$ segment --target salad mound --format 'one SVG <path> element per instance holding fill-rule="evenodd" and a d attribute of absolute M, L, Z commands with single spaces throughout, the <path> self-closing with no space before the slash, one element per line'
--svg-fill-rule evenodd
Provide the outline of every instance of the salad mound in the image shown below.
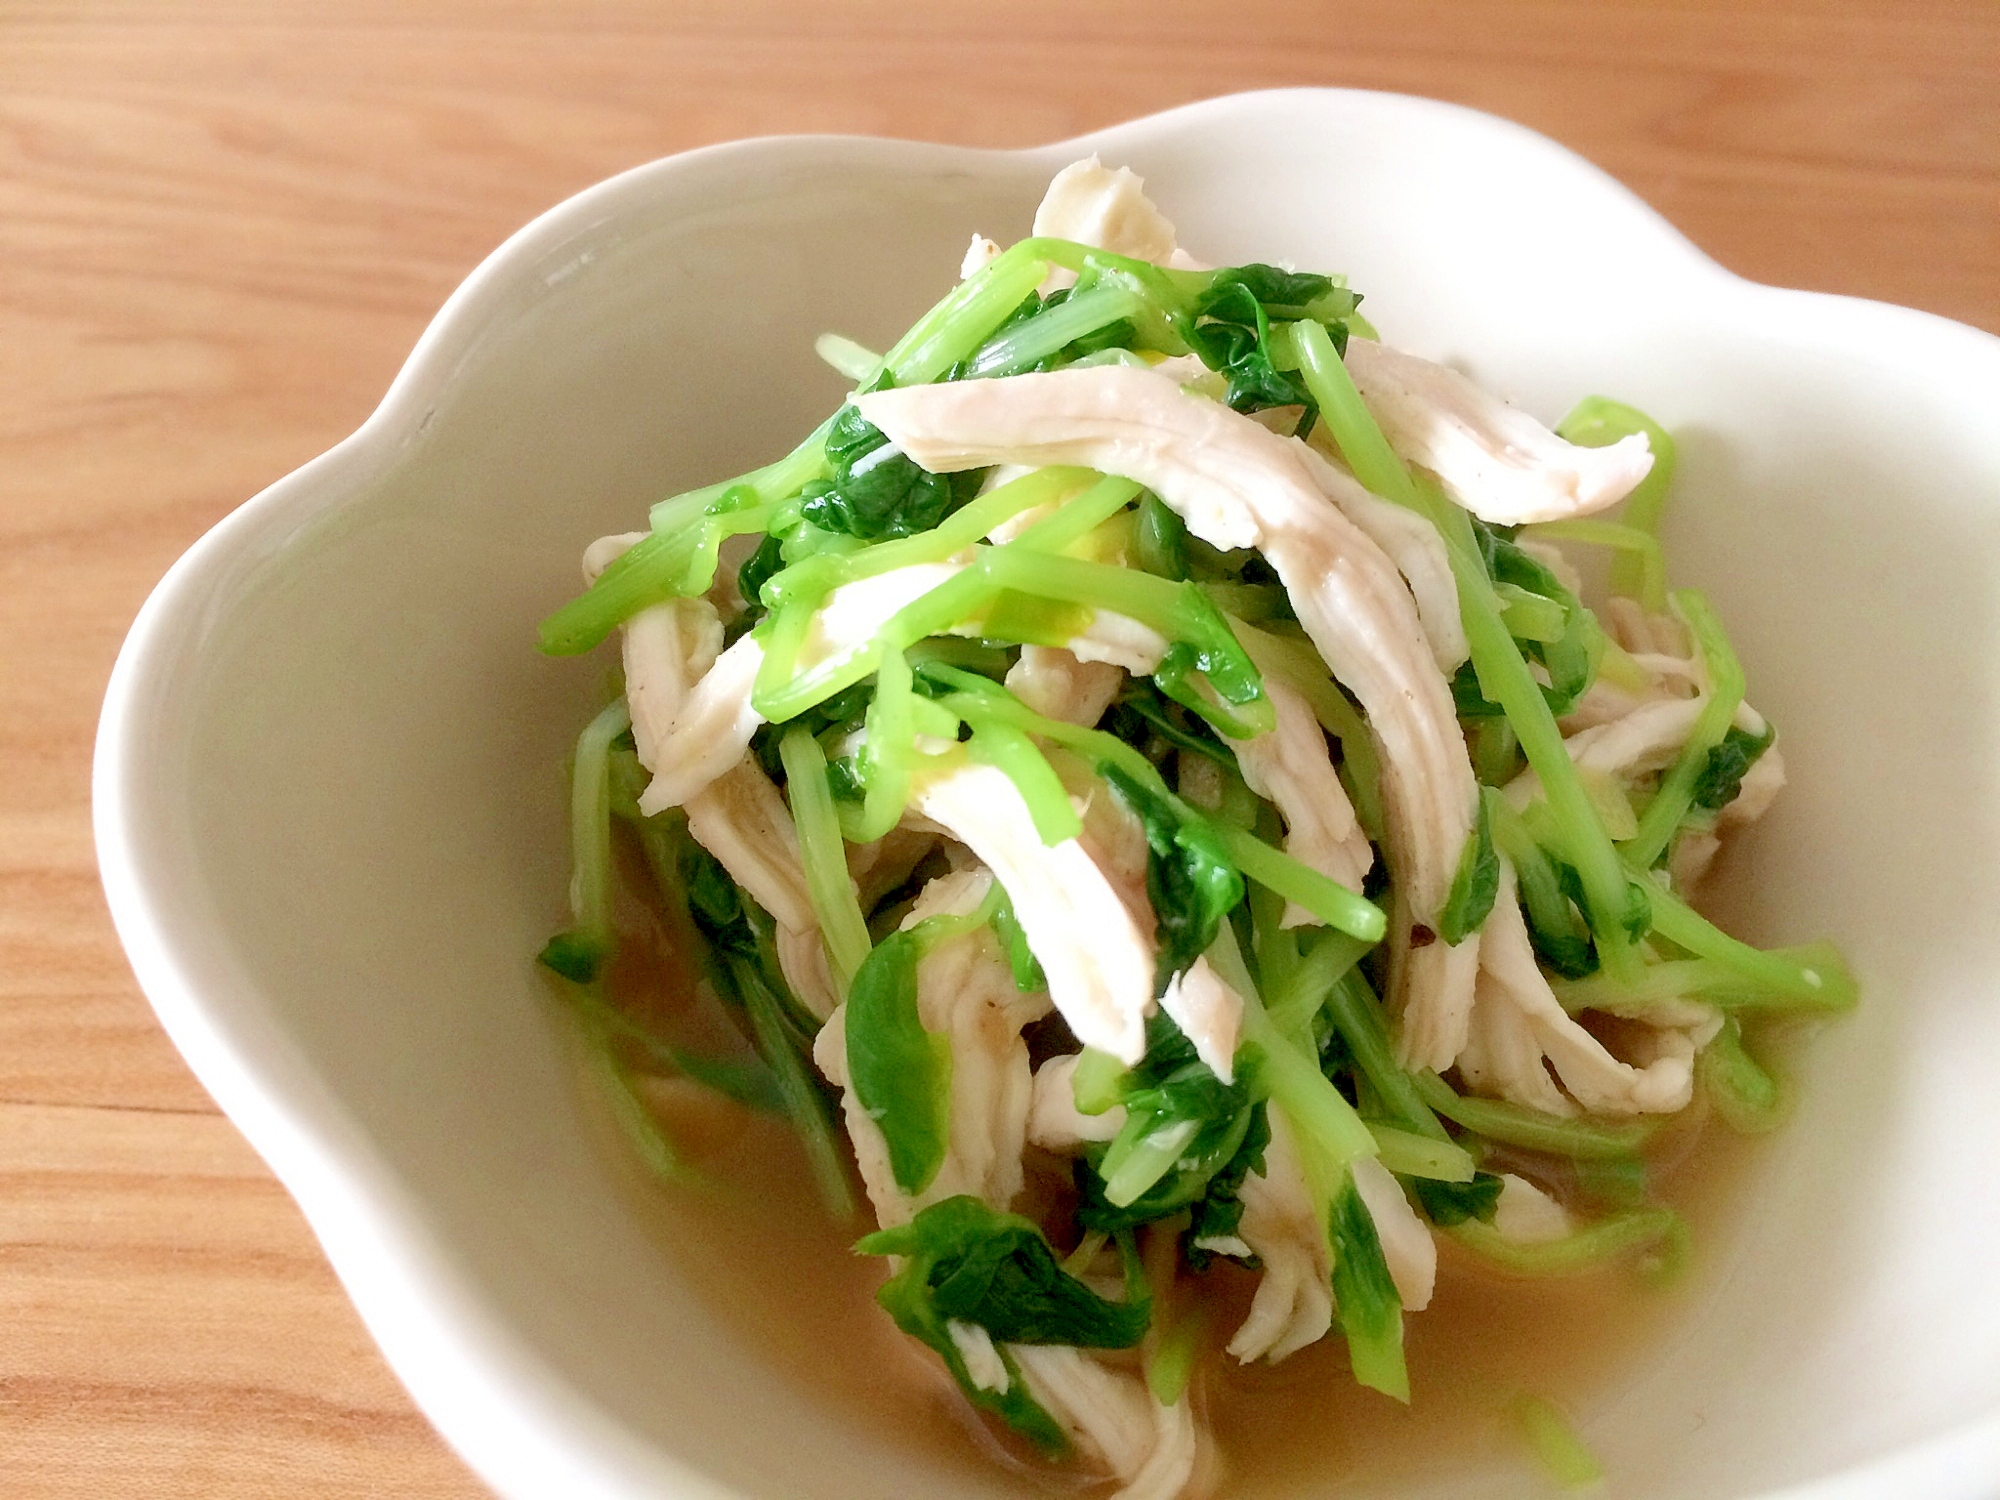
<path fill-rule="evenodd" d="M 975 237 L 959 283 L 884 355 L 829 334 L 819 350 L 857 389 L 802 445 L 762 470 L 655 505 L 647 529 L 590 546 L 586 591 L 543 623 L 543 650 L 574 654 L 621 635 L 623 690 L 581 733 L 574 766 L 574 921 L 540 955 L 581 1018 L 621 1121 L 656 1170 L 683 1170 L 643 1084 L 676 1076 L 793 1121 L 832 1212 L 850 1212 L 855 1171 L 879 1225 L 855 1249 L 885 1259 L 882 1308 L 947 1369 L 966 1400 L 1045 1458 L 1101 1473 L 1131 1500 L 1172 1500 L 1218 1472 L 1200 1414 L 1205 1284 L 1229 1261 L 1257 1278 L 1227 1358 L 1276 1362 L 1338 1330 L 1357 1382 L 1407 1401 L 1402 1321 L 1432 1300 L 1440 1237 L 1510 1272 L 1542 1276 L 1672 1257 L 1681 1225 L 1649 1192 L 1644 1148 L 1664 1120 L 1698 1106 L 1745 1132 L 1776 1124 L 1785 1093 L 1755 1052 L 1763 1017 L 1852 1005 L 1853 981 L 1829 944 L 1760 952 L 1716 929 L 1689 901 L 1725 836 L 1761 815 L 1785 780 L 1775 728 L 1751 707 L 1729 638 L 1701 593 L 1669 589 L 1656 531 L 1675 465 L 1669 434 L 1631 407 L 1591 397 L 1552 431 L 1450 369 L 1382 344 L 1341 278 L 1256 264 L 1210 269 L 1189 258 L 1135 176 L 1087 160 L 1057 175 L 1027 237 L 1006 250 Z M 616 983 L 615 843 L 643 856 L 651 918 L 742 1042 L 733 1052 L 675 1046 Z M 1608 554 L 1608 587 L 1591 607 L 1566 548 Z M 1544 1411 L 1545 1444 L 1576 1455 Z"/>

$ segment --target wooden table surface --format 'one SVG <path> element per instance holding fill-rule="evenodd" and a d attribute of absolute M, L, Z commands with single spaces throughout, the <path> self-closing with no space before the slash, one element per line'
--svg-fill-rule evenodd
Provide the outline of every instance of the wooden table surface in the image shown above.
<path fill-rule="evenodd" d="M 119 641 L 145 594 L 178 553 L 237 503 L 347 434 L 365 417 L 447 292 L 508 231 L 592 181 L 648 158 L 735 136 L 792 131 L 870 132 L 1004 146 L 1040 142 L 1218 92 L 1287 84 L 1340 84 L 1438 95 L 1525 121 L 1610 169 L 1728 267 L 1762 280 L 1903 302 L 2000 332 L 2000 7 L 1991 0 L 1700 0 L 1590 5 L 1577 0 L 1022 1 L 1007 9 L 917 1 L 691 0 L 677 5 L 628 0 L 18 0 L 0 9 L 0 1492 L 12 1497 L 473 1496 L 483 1491 L 417 1415 L 364 1334 L 295 1208 L 177 1058 L 137 989 L 108 922 L 89 842 L 88 762 L 100 696 Z"/>

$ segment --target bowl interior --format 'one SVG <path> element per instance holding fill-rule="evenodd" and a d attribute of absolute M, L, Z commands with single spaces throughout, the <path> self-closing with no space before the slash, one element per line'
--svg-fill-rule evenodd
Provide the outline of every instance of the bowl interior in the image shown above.
<path fill-rule="evenodd" d="M 537 223 L 459 294 L 369 428 L 225 523 L 156 601 L 114 759 L 133 872 L 181 1000 L 161 1002 L 178 1038 L 298 1194 L 399 1368 L 457 1445 L 506 1493 L 539 1485 L 498 1456 L 526 1430 L 576 1493 L 848 1497 L 1016 1493 L 1011 1483 L 854 1429 L 748 1347 L 663 1251 L 603 1148 L 561 1028 L 528 960 L 562 919 L 567 857 L 563 760 L 606 664 L 539 658 L 533 624 L 572 591 L 584 542 L 641 524 L 650 501 L 776 457 L 838 402 L 844 386 L 810 351 L 827 327 L 880 347 L 948 285 L 969 234 L 1018 235 L 1063 148 L 1007 156 L 861 141 L 776 141 L 718 149 L 632 173 Z M 1685 435 L 1669 559 L 1731 622 L 1758 705 L 1781 726 L 1792 785 L 1735 866 L 1728 899 L 1746 936 L 1766 942 L 1837 936 L 1864 982 L 1864 1009 L 1811 1044 L 1796 1117 L 1752 1167 L 1741 1218 L 1700 1301 L 1646 1366 L 1581 1413 L 1589 1440 L 1633 1499 L 1751 1496 L 1876 1458 L 2000 1408 L 2000 1300 L 1984 1294 L 2000 1172 L 1999 1011 L 1988 1002 L 2000 951 L 1980 898 L 2000 887 L 1993 757 L 1999 459 L 1973 393 L 1994 388 L 1992 341 L 1911 314 L 1748 287 L 1721 275 L 1594 171 L 1524 132 L 1439 106 L 1334 93 L 1228 100 L 1085 142 L 1140 170 L 1196 254 L 1346 269 L 1390 341 L 1458 361 L 1548 420 L 1594 389 L 1630 399 Z M 1415 1484 L 1409 1496 L 1519 1494 L 1512 1470 Z M 449 1392 L 481 1371 L 484 1412 Z"/>

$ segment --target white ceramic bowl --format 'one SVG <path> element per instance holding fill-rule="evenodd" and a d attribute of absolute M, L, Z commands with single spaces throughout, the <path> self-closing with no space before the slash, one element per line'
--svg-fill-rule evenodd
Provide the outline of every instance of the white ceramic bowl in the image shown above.
<path fill-rule="evenodd" d="M 2000 1491 L 2000 927 L 1988 903 L 1999 889 L 2000 341 L 1925 314 L 1748 284 L 1720 270 L 1611 179 L 1542 138 L 1476 112 L 1397 96 L 1297 90 L 1220 99 L 1041 150 L 988 152 L 868 139 L 776 138 L 707 149 L 631 171 L 552 210 L 504 244 L 449 300 L 372 418 L 351 438 L 250 501 L 188 552 L 146 604 L 117 663 L 99 735 L 95 785 L 98 851 L 114 918 L 145 991 L 200 1077 L 296 1196 L 390 1361 L 441 1431 L 504 1496 L 873 1498 L 942 1492 L 932 1460 L 856 1436 L 741 1346 L 643 1231 L 588 1130 L 576 1080 L 529 957 L 562 918 L 566 846 L 560 766 L 598 671 L 533 651 L 534 622 L 573 590 L 581 544 L 637 522 L 652 499 L 775 457 L 837 402 L 843 386 L 810 352 L 825 327 L 882 344 L 947 286 L 969 233 L 1019 234 L 1051 170 L 1090 150 L 1140 171 L 1189 244 L 1214 262 L 1275 257 L 1348 272 L 1392 341 L 1453 360 L 1547 418 L 1590 389 L 1631 399 L 1683 434 L 1683 501 L 1669 535 L 1677 574 L 1709 590 L 1736 633 L 1762 708 L 1784 726 L 1793 786 L 1759 834 L 1741 913 L 1753 938 L 1839 937 L 1865 984 L 1865 1008 L 1821 1039 L 1798 1117 L 1760 1160 L 1748 1216 L 1715 1291 L 1643 1372 L 1582 1415 L 1587 1436 L 1630 1499 L 1989 1500 Z M 1514 1471 L 1451 1485 L 1458 1497 L 1520 1493 Z M 953 1493 L 1011 1493 L 998 1477 Z"/>

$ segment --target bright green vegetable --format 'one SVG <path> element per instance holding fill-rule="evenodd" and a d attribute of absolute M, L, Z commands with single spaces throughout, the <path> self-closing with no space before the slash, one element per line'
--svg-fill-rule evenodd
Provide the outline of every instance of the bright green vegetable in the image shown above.
<path fill-rule="evenodd" d="M 1491 1225 L 1471 1217 L 1444 1230 L 1474 1252 L 1518 1274 L 1529 1276 L 1554 1276 L 1574 1274 L 1622 1259 L 1665 1242 L 1675 1231 L 1677 1216 L 1665 1208 L 1649 1208 L 1614 1214 L 1556 1240 L 1527 1243 L 1508 1239 Z"/>
<path fill-rule="evenodd" d="M 1160 1334 L 1144 1365 L 1148 1388 L 1154 1399 L 1164 1406 L 1170 1407 L 1178 1403 L 1188 1388 L 1208 1321 L 1200 1305 L 1195 1305 L 1170 1327 Z"/>
<path fill-rule="evenodd" d="M 1621 523 L 1644 536 L 1656 536 L 1677 463 L 1677 449 L 1672 437 L 1660 426 L 1634 407 L 1599 396 L 1585 398 L 1555 427 L 1556 434 L 1584 448 L 1606 446 L 1638 431 L 1646 434 L 1653 457 L 1652 468 L 1622 503 Z M 1613 591 L 1639 600 L 1649 612 L 1658 613 L 1666 608 L 1665 574 L 1656 552 L 1629 550 L 1613 562 L 1610 584 Z"/>
<path fill-rule="evenodd" d="M 1625 1158 L 1638 1153 L 1653 1132 L 1652 1123 L 1609 1125 L 1582 1119 L 1564 1118 L 1507 1102 L 1458 1095 L 1433 1073 L 1413 1074 L 1416 1090 L 1431 1109 L 1462 1127 L 1495 1142 L 1580 1159 Z"/>
<path fill-rule="evenodd" d="M 871 948 L 866 923 L 860 910 L 846 864 L 844 846 L 828 785 L 826 759 L 816 739 L 805 728 L 795 728 L 783 737 L 781 751 L 808 890 L 825 939 L 837 982 L 844 991 Z"/>
<path fill-rule="evenodd" d="M 1389 1112 L 1390 1118 L 1414 1133 L 1442 1141 L 1447 1135 L 1421 1090 L 1422 1075 L 1409 1074 L 1395 1062 L 1386 1027 L 1374 996 L 1360 975 L 1350 972 L 1342 974 L 1328 990 L 1324 1004 L 1327 1014 L 1360 1071 Z M 1315 955 L 1309 955 L 1301 967 L 1312 964 Z"/>
<path fill-rule="evenodd" d="M 1145 1334 L 1151 1307 L 1144 1299 L 1112 1303 L 1063 1270 L 1039 1228 L 1031 1220 L 998 1211 L 970 1196 L 959 1195 L 929 1206 L 905 1225 L 864 1236 L 854 1247 L 861 1254 L 903 1256 L 904 1264 L 882 1293 L 883 1301 L 921 1299 L 938 1318 L 979 1325 L 998 1342 L 1108 1348 L 1130 1348 Z"/>
<path fill-rule="evenodd" d="M 1377 1145 L 1378 1156 L 1384 1166 L 1397 1175 L 1448 1184 L 1470 1183 L 1476 1176 L 1472 1155 L 1456 1144 L 1427 1135 L 1371 1121 L 1370 1131 Z"/>
<path fill-rule="evenodd" d="M 1783 949 L 1753 950 L 1757 974 L 1714 958 L 1673 959 L 1649 964 L 1635 983 L 1621 986 L 1602 976 L 1554 982 L 1551 987 L 1566 1011 L 1575 1014 L 1591 1008 L 1641 1014 L 1647 1006 L 1692 998 L 1728 1011 L 1785 1010 L 1845 1010 L 1854 1004 L 1854 989 L 1837 950 L 1824 942 Z M 1823 976 L 1818 988 L 1802 980 L 1806 972 Z"/>
<path fill-rule="evenodd" d="M 1214 828 L 1227 854 L 1246 875 L 1305 908 L 1333 928 L 1367 943 L 1378 942 L 1386 930 L 1386 917 L 1374 904 L 1243 830 L 1219 823 Z"/>
<path fill-rule="evenodd" d="M 630 728 L 630 714 L 622 697 L 596 715 L 579 736 L 572 779 L 571 816 L 573 859 L 571 897 L 574 925 L 549 941 L 539 959 L 550 970 L 581 984 L 595 980 L 617 941 L 611 915 L 611 796 L 608 765 L 611 743 Z"/>
<path fill-rule="evenodd" d="M 1531 1450 L 1550 1477 L 1563 1487 L 1573 1489 L 1595 1485 L 1603 1476 L 1602 1466 L 1577 1435 L 1566 1417 L 1553 1403 L 1542 1397 L 1529 1396 L 1516 1403 L 1516 1417 Z"/>
<path fill-rule="evenodd" d="M 1234 1080 L 1226 1085 L 1196 1056 L 1193 1046 L 1162 1011 L 1148 1020 L 1146 1056 L 1129 1071 L 1085 1073 L 1082 1064 L 1073 1082 L 1079 1107 L 1099 1114 L 1115 1105 L 1125 1108 L 1125 1125 L 1108 1145 L 1089 1149 L 1077 1164 L 1078 1220 L 1086 1229 L 1113 1232 L 1164 1219 L 1194 1204 L 1201 1234 L 1233 1233 L 1241 1206 L 1229 1207 L 1245 1173 L 1256 1168 L 1268 1137 L 1258 1056 L 1239 1052 Z"/>
<path fill-rule="evenodd" d="M 1649 887 L 1654 933 L 1697 957 L 1705 959 L 1772 997 L 1771 1005 L 1788 1001 L 1817 1009 L 1842 1010 L 1853 1008 L 1858 992 L 1852 975 L 1836 948 L 1823 943 L 1782 950 L 1758 950 L 1720 931 L 1656 882 Z"/>
<path fill-rule="evenodd" d="M 1504 711 L 1529 762 L 1539 775 L 1570 860 L 1579 872 L 1601 963 L 1621 976 L 1633 974 L 1639 965 L 1622 928 L 1629 893 L 1615 851 L 1569 759 L 1549 703 L 1507 627 L 1501 603 L 1471 521 L 1430 484 L 1418 484 L 1391 451 L 1325 336 L 1306 324 L 1294 329 L 1304 377 L 1329 429 L 1362 483 L 1379 495 L 1427 515 L 1439 529 L 1458 586 L 1462 620 L 1471 650 L 1471 670 L 1481 698 Z M 1580 638 L 1566 644 L 1556 660 L 1569 674 L 1557 689 L 1581 691 L 1573 676 L 1579 651 L 1588 659 L 1588 643 Z"/>
<path fill-rule="evenodd" d="M 968 1196 L 957 1196 L 923 1209 L 910 1224 L 864 1237 L 855 1247 L 860 1253 L 908 1256 L 900 1276 L 926 1283 L 933 1306 L 946 1317 L 982 1326 L 998 1341 L 1031 1344 L 1064 1344 L 1095 1348 L 1125 1348 L 1137 1343 L 1148 1325 L 1149 1308 L 1145 1300 L 1110 1302 L 1062 1270 L 1040 1229 L 1029 1220 L 1000 1212 Z"/>
<path fill-rule="evenodd" d="M 1410 1392 L 1403 1350 L 1402 1303 L 1386 1263 L 1372 1216 L 1358 1193 L 1350 1173 L 1332 1203 L 1329 1232 L 1333 1248 L 1333 1286 L 1338 1320 L 1348 1342 L 1351 1366 L 1358 1382 L 1408 1403 Z"/>
<path fill-rule="evenodd" d="M 1681 590 L 1673 598 L 1695 639 L 1710 678 L 1709 694 L 1675 763 L 1662 778 L 1634 836 L 1620 850 L 1632 864 L 1647 868 L 1659 859 L 1694 802 L 1699 789 L 1713 795 L 1718 789 L 1707 775 L 1712 753 L 1723 744 L 1744 691 L 1744 675 L 1726 636 L 1704 597 L 1694 590 Z"/>
<path fill-rule="evenodd" d="M 1703 1050 L 1697 1062 L 1697 1078 L 1710 1103 L 1730 1128 L 1743 1135 L 1768 1133 L 1782 1123 L 1790 1103 L 1785 1089 L 1773 1073 L 1753 1058 L 1744 1043 L 1739 1022 L 1732 1016 Z"/>
<path fill-rule="evenodd" d="M 787 1112 L 805 1144 L 815 1182 L 828 1209 L 838 1220 L 852 1217 L 854 1205 L 845 1159 L 835 1140 L 830 1110 L 805 1050 L 796 1044 L 788 1031 L 785 1010 L 763 972 L 741 958 L 731 958 L 729 966 L 760 1051 L 771 1066 Z"/>
<path fill-rule="evenodd" d="M 931 935 L 919 927 L 891 934 L 872 950 L 856 972 L 846 1001 L 845 1036 L 849 1079 L 857 1099 L 882 1131 L 896 1183 L 912 1197 L 928 1188 L 944 1160 L 949 1144 L 952 1062 L 949 1042 L 925 1029 L 919 1014 L 917 971 Z"/>

